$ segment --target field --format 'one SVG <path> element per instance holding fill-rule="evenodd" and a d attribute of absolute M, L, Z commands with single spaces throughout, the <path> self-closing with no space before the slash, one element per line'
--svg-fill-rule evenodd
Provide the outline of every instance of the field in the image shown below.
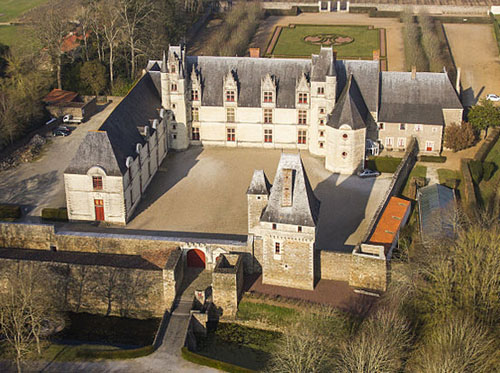
<path fill-rule="evenodd" d="M 26 32 L 24 30 L 23 26 L 0 26 L 0 43 L 11 46 L 14 45 L 18 46 L 23 43 L 24 43 L 28 40 Z"/>
<path fill-rule="evenodd" d="M 45 3 L 49 0 L 0 0 L 0 22 L 7 22 L 11 21 L 15 19 L 27 11 L 33 8 Z"/>
<path fill-rule="evenodd" d="M 379 30 L 368 26 L 343 26 L 321 25 L 294 25 L 296 26 L 283 27 L 274 47 L 271 53 L 276 57 L 309 57 L 313 53 L 319 53 L 321 45 L 328 46 L 332 46 L 338 53 L 338 58 L 359 58 L 372 59 L 374 50 L 380 49 Z"/>

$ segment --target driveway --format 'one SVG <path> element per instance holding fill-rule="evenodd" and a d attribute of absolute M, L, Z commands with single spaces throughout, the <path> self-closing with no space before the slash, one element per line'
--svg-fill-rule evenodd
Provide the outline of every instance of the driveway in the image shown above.
<path fill-rule="evenodd" d="M 64 171 L 75 154 L 78 147 L 88 131 L 98 129 L 106 118 L 122 99 L 113 97 L 113 100 L 98 113 L 81 125 L 68 125 L 75 128 L 68 137 L 51 137 L 50 130 L 46 136 L 50 137 L 49 143 L 45 146 L 41 157 L 34 162 L 21 164 L 15 168 L 0 172 L 0 203 L 12 203 L 26 205 L 28 216 L 40 216 L 42 207 L 65 207 L 66 203 L 63 178 Z"/>

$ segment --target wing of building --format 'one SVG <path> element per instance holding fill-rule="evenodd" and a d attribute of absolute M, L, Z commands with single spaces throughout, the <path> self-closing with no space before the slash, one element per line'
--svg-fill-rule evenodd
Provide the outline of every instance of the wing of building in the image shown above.
<path fill-rule="evenodd" d="M 462 120 L 463 107 L 446 73 L 380 72 L 379 61 L 361 61 L 337 60 L 332 48 L 323 48 L 309 59 L 276 59 L 241 57 L 186 56 L 183 46 L 170 46 L 161 60 L 148 62 L 145 74 L 117 107 L 98 131 L 88 134 L 65 173 L 65 186 L 70 220 L 101 220 L 124 224 L 128 221 L 168 149 L 182 150 L 194 145 L 236 147 L 251 147 L 307 150 L 313 154 L 325 158 L 325 167 L 332 172 L 351 174 L 363 168 L 367 142 L 392 151 L 404 150 L 411 137 L 417 137 L 421 153 L 438 155 L 441 151 L 444 126 Z"/>

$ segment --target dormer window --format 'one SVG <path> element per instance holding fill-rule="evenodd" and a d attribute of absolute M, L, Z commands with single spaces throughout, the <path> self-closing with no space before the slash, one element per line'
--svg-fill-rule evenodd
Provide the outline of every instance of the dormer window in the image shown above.
<path fill-rule="evenodd" d="M 103 185 L 102 178 L 101 176 L 93 176 L 92 179 L 93 185 L 93 189 L 96 190 L 101 190 L 103 189 Z"/>
<path fill-rule="evenodd" d="M 267 103 L 272 103 L 273 101 L 273 92 L 269 91 L 265 91 L 264 94 L 264 102 Z"/>
<path fill-rule="evenodd" d="M 233 90 L 227 90 L 226 93 L 226 101 L 229 102 L 234 102 L 235 100 L 235 91 Z"/>
<path fill-rule="evenodd" d="M 198 101 L 199 99 L 199 91 L 197 89 L 193 89 L 191 92 L 191 100 L 194 101 Z"/>
<path fill-rule="evenodd" d="M 171 91 L 177 91 L 177 84 L 173 83 L 172 85 L 171 83 Z"/>
<path fill-rule="evenodd" d="M 301 104 L 307 104 L 308 102 L 308 94 L 306 93 L 299 93 L 298 96 L 298 103 Z"/>
<path fill-rule="evenodd" d="M 170 71 L 172 72 L 170 73 L 176 73 L 176 66 L 172 64 L 171 67 Z"/>

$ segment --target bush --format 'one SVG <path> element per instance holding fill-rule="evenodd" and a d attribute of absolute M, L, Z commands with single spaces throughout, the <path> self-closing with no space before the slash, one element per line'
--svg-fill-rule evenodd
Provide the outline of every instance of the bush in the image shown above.
<path fill-rule="evenodd" d="M 299 12 L 302 13 L 318 13 L 319 11 L 319 9 L 317 5 L 313 6 L 300 6 L 299 8 Z"/>
<path fill-rule="evenodd" d="M 418 157 L 418 160 L 424 162 L 445 163 L 447 159 L 445 156 L 433 156 L 423 155 Z"/>
<path fill-rule="evenodd" d="M 403 32 L 404 46 L 406 66 L 407 70 L 411 70 L 414 65 L 418 71 L 428 71 L 429 67 L 429 62 L 422 47 L 420 37 L 421 39 L 421 32 L 419 26 L 415 21 L 415 17 L 410 13 L 405 12 L 402 16 L 401 19 L 403 23 Z"/>
<path fill-rule="evenodd" d="M 374 7 L 359 7 L 351 6 L 349 9 L 349 13 L 371 13 L 369 12 L 373 10 L 375 11 L 378 9 Z"/>
<path fill-rule="evenodd" d="M 475 132 L 470 124 L 466 122 L 464 122 L 460 125 L 453 123 L 445 127 L 444 144 L 446 147 L 451 149 L 455 152 L 471 147 L 476 142 L 476 136 Z"/>
<path fill-rule="evenodd" d="M 473 181 L 477 185 L 479 184 L 483 177 L 483 166 L 482 162 L 476 160 L 473 160 L 469 161 L 469 167 Z"/>
<path fill-rule="evenodd" d="M 100 350 L 84 349 L 77 352 L 77 357 L 84 359 L 119 359 L 117 360 L 125 359 L 129 359 L 136 358 L 144 356 L 149 355 L 155 351 L 153 345 L 146 346 L 134 349 L 128 349 L 106 350 Z"/>
<path fill-rule="evenodd" d="M 369 11 L 369 17 L 374 18 L 398 18 L 401 16 L 401 12 L 393 11 L 380 11 L 375 8 Z"/>
<path fill-rule="evenodd" d="M 49 220 L 62 221 L 66 221 L 68 220 L 67 209 L 65 208 L 43 208 L 42 211 L 41 215 L 42 219 Z"/>
<path fill-rule="evenodd" d="M 483 180 L 485 181 L 489 181 L 495 172 L 496 170 L 496 164 L 493 162 L 485 162 L 482 164 L 483 170 Z"/>
<path fill-rule="evenodd" d="M 18 205 L 1 204 L 0 207 L 0 220 L 6 220 L 11 221 L 17 219 L 21 217 L 21 207 Z"/>
<path fill-rule="evenodd" d="M 500 27 L 499 23 L 493 14 L 490 14 L 490 17 L 493 23 L 494 32 L 497 43 L 497 45 L 499 53 L 500 53 Z"/>
<path fill-rule="evenodd" d="M 253 371 L 248 369 L 247 369 L 231 364 L 220 361 L 203 356 L 190 351 L 185 346 L 181 350 L 182 357 L 186 360 L 196 364 L 210 367 L 224 371 L 228 372 L 241 373 L 248 373 Z"/>
<path fill-rule="evenodd" d="M 402 158 L 388 157 L 369 157 L 367 164 L 367 168 L 373 170 L 380 171 L 378 172 L 394 173 L 401 162 Z"/>

